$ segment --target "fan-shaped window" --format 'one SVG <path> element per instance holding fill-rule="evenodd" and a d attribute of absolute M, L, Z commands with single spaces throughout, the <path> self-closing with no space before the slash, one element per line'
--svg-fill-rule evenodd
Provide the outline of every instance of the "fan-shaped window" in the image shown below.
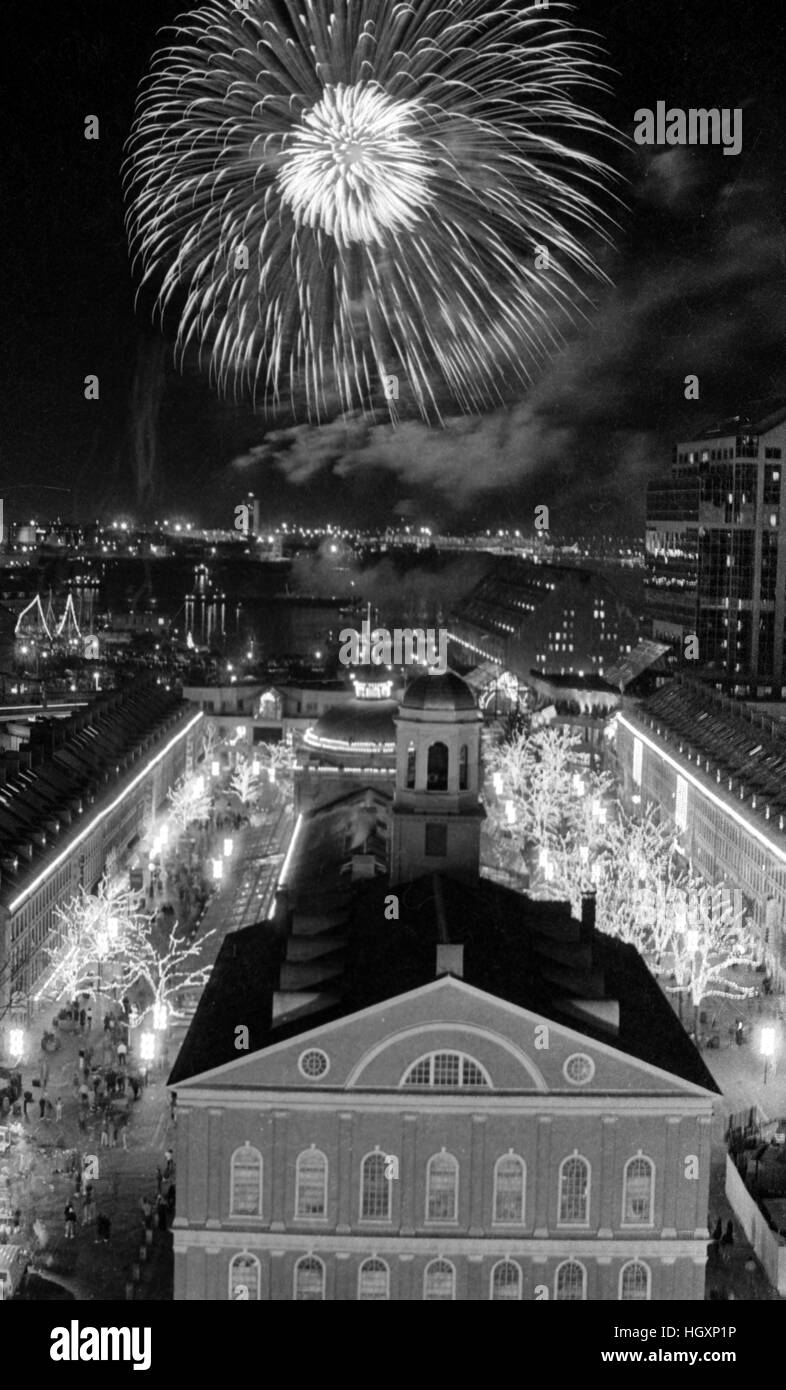
<path fill-rule="evenodd" d="M 388 1161 L 386 1155 L 380 1152 L 374 1152 L 363 1159 L 361 1166 L 361 1218 L 367 1220 L 388 1220 L 390 1216 L 391 1194 L 392 1179 L 387 1176 Z"/>
<path fill-rule="evenodd" d="M 451 1301 L 455 1299 L 455 1269 L 449 1261 L 437 1259 L 431 1262 L 427 1267 L 424 1274 L 424 1292 L 423 1296 L 425 1301 Z"/>
<path fill-rule="evenodd" d="M 473 1088 L 490 1086 L 491 1082 L 487 1072 L 473 1059 L 461 1053 L 449 1052 L 431 1054 L 418 1060 L 407 1071 L 401 1084 L 405 1086 L 425 1086 L 451 1088 Z"/>
<path fill-rule="evenodd" d="M 438 742 L 429 746 L 427 766 L 427 784 L 428 790 L 439 791 L 446 791 L 448 787 L 448 774 L 449 758 L 447 746 L 443 743 Z"/>
<path fill-rule="evenodd" d="M 494 1172 L 494 1223 L 521 1225 L 524 1221 L 526 1168 L 523 1160 L 512 1152 L 497 1160 Z"/>
<path fill-rule="evenodd" d="M 321 1260 L 313 1256 L 306 1256 L 298 1260 L 295 1268 L 294 1297 L 295 1301 L 324 1301 L 325 1295 L 325 1269 Z"/>
<path fill-rule="evenodd" d="M 245 1254 L 239 1254 L 232 1258 L 229 1268 L 229 1299 L 234 1300 L 242 1300 L 257 1301 L 260 1297 L 260 1286 L 261 1282 L 259 1261 L 255 1257 Z"/>
<path fill-rule="evenodd" d="M 650 1297 L 650 1268 L 641 1261 L 631 1261 L 622 1268 L 620 1276 L 619 1299 L 626 1301 L 647 1301 Z"/>
<path fill-rule="evenodd" d="M 651 1226 L 653 1219 L 654 1177 L 654 1165 L 649 1159 L 640 1154 L 626 1162 L 624 1173 L 623 1198 L 623 1224 Z"/>
<path fill-rule="evenodd" d="M 557 1270 L 555 1280 L 555 1299 L 561 1301 L 583 1301 L 586 1297 L 586 1271 L 583 1265 L 577 1261 L 570 1260 L 562 1263 Z"/>
<path fill-rule="evenodd" d="M 309 1219 L 324 1217 L 326 1213 L 328 1165 L 325 1154 L 313 1148 L 300 1154 L 296 1164 L 296 1217 Z"/>
<path fill-rule="evenodd" d="M 496 1264 L 493 1269 L 491 1279 L 491 1300 L 520 1300 L 522 1296 L 522 1276 L 520 1266 L 513 1261 L 503 1260 Z"/>
<path fill-rule="evenodd" d="M 454 1156 L 444 1151 L 430 1158 L 427 1169 L 427 1191 L 426 1220 L 431 1221 L 455 1221 L 457 1216 L 457 1206 L 459 1166 Z"/>
<path fill-rule="evenodd" d="M 589 1208 L 590 1166 L 586 1160 L 575 1154 L 563 1161 L 560 1167 L 559 1188 L 559 1220 L 561 1224 L 578 1225 L 588 1225 Z"/>
<path fill-rule="evenodd" d="M 389 1268 L 385 1262 L 376 1258 L 372 1258 L 364 1261 L 360 1267 L 358 1279 L 358 1301 L 389 1301 Z"/>
<path fill-rule="evenodd" d="M 468 746 L 465 744 L 461 746 L 459 758 L 459 790 L 465 790 L 468 788 L 469 752 Z"/>
<path fill-rule="evenodd" d="M 260 1216 L 262 1211 L 262 1157 L 258 1150 L 247 1144 L 233 1152 L 231 1163 L 231 1186 L 230 1209 L 231 1215 L 243 1215 Z"/>

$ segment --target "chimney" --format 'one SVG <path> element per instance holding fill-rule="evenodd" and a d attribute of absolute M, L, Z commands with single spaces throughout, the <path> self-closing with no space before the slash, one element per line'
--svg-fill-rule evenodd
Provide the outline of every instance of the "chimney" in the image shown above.
<path fill-rule="evenodd" d="M 464 976 L 463 945 L 450 943 L 441 943 L 437 945 L 436 978 L 446 975 L 451 975 L 460 979 Z"/>
<path fill-rule="evenodd" d="M 596 893 L 587 893 L 582 895 L 581 904 L 581 916 L 582 938 L 591 934 L 595 930 L 596 914 Z"/>

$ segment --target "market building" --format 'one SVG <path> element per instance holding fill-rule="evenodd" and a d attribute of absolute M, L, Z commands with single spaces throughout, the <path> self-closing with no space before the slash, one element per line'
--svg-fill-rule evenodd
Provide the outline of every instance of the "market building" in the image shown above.
<path fill-rule="evenodd" d="M 596 933 L 593 897 L 585 897 L 579 919 L 565 903 L 532 900 L 480 876 L 481 718 L 467 684 L 451 673 L 413 679 L 395 717 L 397 753 L 392 792 L 362 777 L 340 797 L 302 811 L 281 875 L 275 918 L 227 936 L 169 1081 L 178 1094 L 175 1298 L 181 1300 L 692 1300 L 703 1299 L 714 1082 L 634 948 Z"/>
<path fill-rule="evenodd" d="M 45 710 L 27 720 L 27 738 L 0 752 L 0 1020 L 11 1011 L 24 1013 L 45 980 L 57 939 L 56 909 L 74 896 L 81 884 L 90 891 L 136 841 L 148 819 L 165 804 L 167 792 L 192 763 L 203 715 L 185 707 L 180 697 L 152 677 L 104 694 L 63 719 L 47 715 Z"/>

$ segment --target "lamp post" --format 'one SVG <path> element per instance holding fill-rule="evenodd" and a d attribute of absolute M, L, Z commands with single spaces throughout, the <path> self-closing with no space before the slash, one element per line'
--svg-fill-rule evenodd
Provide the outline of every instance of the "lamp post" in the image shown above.
<path fill-rule="evenodd" d="M 762 1028 L 760 1036 L 760 1052 L 764 1060 L 764 1065 L 763 1084 L 767 1085 L 769 1067 L 775 1054 L 776 1044 L 776 1031 L 774 1027 L 768 1026 Z"/>

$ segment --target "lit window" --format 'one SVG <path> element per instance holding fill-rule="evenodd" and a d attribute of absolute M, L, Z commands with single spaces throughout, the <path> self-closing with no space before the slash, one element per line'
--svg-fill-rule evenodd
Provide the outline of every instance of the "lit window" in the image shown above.
<path fill-rule="evenodd" d="M 248 1300 L 258 1301 L 260 1297 L 260 1268 L 259 1261 L 251 1255 L 239 1254 L 231 1260 L 229 1270 L 229 1300 Z"/>
<path fill-rule="evenodd" d="M 311 1255 L 298 1260 L 295 1269 L 295 1278 L 294 1297 L 295 1301 L 324 1301 L 325 1295 L 325 1269 L 321 1260 Z"/>
<path fill-rule="evenodd" d="M 495 1165 L 494 1176 L 494 1219 L 495 1223 L 522 1225 L 524 1220 L 526 1169 L 523 1159 L 511 1153 L 500 1158 Z"/>
<path fill-rule="evenodd" d="M 647 1158 L 640 1155 L 628 1161 L 625 1167 L 624 1177 L 623 1220 L 624 1224 L 651 1225 L 653 1216 L 654 1176 L 654 1164 Z"/>
<path fill-rule="evenodd" d="M 586 1297 L 586 1271 L 583 1265 L 576 1261 L 567 1261 L 560 1265 L 557 1271 L 555 1281 L 555 1299 L 561 1301 L 583 1301 Z"/>
<path fill-rule="evenodd" d="M 424 1274 L 424 1292 L 423 1296 L 425 1301 L 451 1301 L 455 1299 L 455 1271 L 453 1265 L 445 1260 L 434 1260 L 427 1267 Z"/>
<path fill-rule="evenodd" d="M 405 1086 L 466 1087 L 485 1087 L 491 1085 L 490 1078 L 483 1068 L 471 1058 L 459 1053 L 433 1053 L 426 1057 L 420 1059 L 409 1068 L 401 1084 Z"/>
<path fill-rule="evenodd" d="M 588 1162 L 576 1154 L 562 1161 L 560 1168 L 559 1187 L 559 1220 L 561 1224 L 580 1225 L 588 1225 L 589 1213 L 589 1194 L 590 1170 Z"/>
<path fill-rule="evenodd" d="M 361 1218 L 371 1220 L 388 1220 L 390 1216 L 391 1192 L 391 1179 L 386 1176 L 387 1156 L 379 1151 L 366 1156 L 361 1165 Z"/>
<path fill-rule="evenodd" d="M 620 1276 L 619 1299 L 625 1301 L 647 1301 L 650 1296 L 650 1268 L 641 1261 L 631 1261 L 623 1267 Z"/>
<path fill-rule="evenodd" d="M 458 1163 L 454 1156 L 443 1151 L 430 1159 L 427 1168 L 427 1186 L 426 1219 L 430 1221 L 455 1221 L 457 1216 L 457 1203 L 459 1170 Z"/>
<path fill-rule="evenodd" d="M 504 1260 L 494 1266 L 491 1279 L 491 1300 L 521 1300 L 522 1294 L 522 1277 L 520 1267 L 514 1261 Z"/>
<path fill-rule="evenodd" d="M 675 824 L 678 831 L 686 831 L 688 822 L 688 784 L 685 778 L 678 775 L 677 779 L 675 813 Z"/>
<path fill-rule="evenodd" d="M 259 1151 L 247 1145 L 235 1151 L 231 1160 L 231 1184 L 230 1211 L 232 1215 L 245 1215 L 260 1216 L 262 1209 L 262 1159 Z"/>
<path fill-rule="evenodd" d="M 389 1268 L 385 1262 L 375 1258 L 371 1258 L 364 1261 L 359 1270 L 358 1283 L 358 1301 L 389 1301 Z"/>
<path fill-rule="evenodd" d="M 316 1149 L 309 1149 L 298 1156 L 296 1167 L 296 1205 L 295 1214 L 297 1218 L 307 1218 L 324 1217 L 326 1212 L 328 1166 L 326 1156 Z"/>

